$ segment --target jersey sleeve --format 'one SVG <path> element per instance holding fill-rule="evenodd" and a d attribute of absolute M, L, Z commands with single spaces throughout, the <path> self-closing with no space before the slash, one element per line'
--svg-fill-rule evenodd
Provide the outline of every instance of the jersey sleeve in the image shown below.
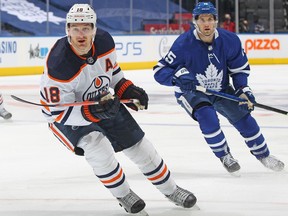
<path fill-rule="evenodd" d="M 41 78 L 40 87 L 40 101 L 42 105 L 51 104 L 61 104 L 72 103 L 76 101 L 76 97 L 73 89 L 73 85 L 76 85 L 77 77 L 74 82 L 63 82 L 55 81 L 51 79 L 44 73 Z M 92 123 L 87 121 L 83 118 L 81 111 L 81 106 L 61 107 L 52 107 L 44 106 L 42 109 L 42 113 L 49 123 L 57 122 L 65 125 L 69 125 L 86 126 Z"/>
<path fill-rule="evenodd" d="M 119 81 L 124 77 L 124 75 L 123 71 L 122 71 L 120 66 L 117 62 L 117 58 L 116 51 L 114 48 L 114 52 L 113 50 L 112 55 L 113 67 L 112 78 L 110 83 L 110 87 L 114 89 L 114 88 Z"/>
<path fill-rule="evenodd" d="M 154 75 L 154 79 L 159 83 L 163 85 L 169 86 L 173 86 L 172 82 L 176 69 L 180 67 L 185 65 L 185 61 L 182 46 L 182 37 L 178 37 L 175 41 L 167 54 L 161 59 L 158 62 L 153 68 Z"/>
<path fill-rule="evenodd" d="M 103 53 L 108 53 L 109 51 L 109 57 L 111 61 L 113 69 L 112 76 L 112 78 L 110 82 L 110 87 L 113 88 L 114 88 L 117 83 L 124 77 L 124 73 L 122 71 L 120 66 L 117 61 L 117 56 L 115 47 L 115 43 L 113 37 L 107 32 L 100 29 L 98 29 L 97 32 L 96 43 L 96 47 L 98 47 L 98 49 L 97 51 L 101 53 L 100 57 L 101 55 L 102 57 Z M 105 46 L 104 50 L 99 49 L 99 47 L 103 47 L 102 44 L 105 44 Z"/>
<path fill-rule="evenodd" d="M 233 49 L 229 49 L 229 57 L 227 61 L 228 70 L 228 74 L 232 77 L 233 84 L 236 90 L 242 86 L 247 86 L 248 84 L 248 77 L 250 74 L 250 67 L 247 56 L 242 47 L 241 41 L 237 35 L 235 35 L 233 39 L 233 46 L 229 46 L 234 48 Z"/>

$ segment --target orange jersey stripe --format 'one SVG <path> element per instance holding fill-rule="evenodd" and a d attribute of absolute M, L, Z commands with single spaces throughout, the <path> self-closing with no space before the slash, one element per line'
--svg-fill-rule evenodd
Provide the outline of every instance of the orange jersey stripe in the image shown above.
<path fill-rule="evenodd" d="M 65 145 L 65 146 L 73 152 L 74 152 L 74 146 L 71 146 L 71 145 L 59 132 L 55 129 L 53 124 L 50 124 L 49 126 L 52 131 Z"/>
<path fill-rule="evenodd" d="M 60 80 L 53 77 L 49 75 L 49 74 L 48 72 L 48 77 L 52 80 L 62 83 L 69 83 L 70 82 L 78 76 L 83 69 L 83 68 L 87 66 L 87 63 L 83 64 L 80 68 L 80 69 L 73 77 L 68 80 Z"/>
<path fill-rule="evenodd" d="M 158 175 L 154 177 L 150 178 L 148 178 L 148 180 L 153 181 L 159 179 L 164 176 L 164 175 L 167 171 L 167 166 L 165 163 L 165 166 L 162 172 Z"/>
<path fill-rule="evenodd" d="M 111 179 L 107 180 L 101 180 L 102 183 L 105 184 L 111 183 L 121 178 L 121 177 L 123 173 L 122 167 L 118 175 Z"/>
<path fill-rule="evenodd" d="M 118 67 L 119 66 L 118 63 L 116 63 L 113 68 L 114 69 Z"/>
<path fill-rule="evenodd" d="M 62 111 L 55 120 L 56 122 L 60 122 L 64 114 L 64 111 Z"/>
<path fill-rule="evenodd" d="M 45 101 L 41 100 L 40 99 L 40 103 L 43 105 L 48 105 Z M 50 108 L 47 106 L 43 107 L 48 111 L 50 112 Z"/>
<path fill-rule="evenodd" d="M 97 57 L 100 58 L 107 55 L 111 53 L 116 49 L 114 48 L 110 50 L 105 53 L 102 54 Z"/>

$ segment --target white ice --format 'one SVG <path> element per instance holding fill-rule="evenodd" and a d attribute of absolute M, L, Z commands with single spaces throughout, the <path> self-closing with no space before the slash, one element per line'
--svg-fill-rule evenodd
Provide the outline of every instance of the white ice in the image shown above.
<path fill-rule="evenodd" d="M 154 144 L 172 172 L 173 177 L 178 185 L 192 191 L 197 197 L 200 210 L 192 209 L 183 209 L 168 201 L 140 172 L 137 167 L 122 154 L 118 152 L 117 156 L 124 169 L 127 178 L 134 191 L 146 201 L 146 210 L 150 216 L 213 216 L 286 216 L 288 212 L 288 178 L 287 167 L 283 172 L 276 173 L 266 169 L 251 155 L 242 138 L 238 133 L 224 118 L 219 117 L 232 152 L 233 156 L 238 159 L 241 166 L 241 177 L 233 177 L 226 172 L 218 159 L 214 156 L 204 140 L 196 122 L 189 118 L 183 109 L 177 105 L 173 95 L 173 89 L 155 83 L 151 69 L 138 71 L 126 71 L 126 77 L 132 79 L 134 83 L 146 89 L 150 97 L 149 110 L 139 112 L 130 111 L 145 131 L 147 136 Z M 110 193 L 97 179 L 83 157 L 76 156 L 69 152 L 50 132 L 39 107 L 24 104 L 13 100 L 9 95 L 15 95 L 31 101 L 38 102 L 39 84 L 39 75 L 33 76 L 0 77 L 0 89 L 3 93 L 5 106 L 13 115 L 12 120 L 6 121 L 0 118 L 0 216 L 7 216 L 90 216 L 103 215 L 108 216 L 127 215 Z M 252 66 L 250 85 L 253 89 L 258 102 L 288 111 L 288 65 L 266 65 L 264 66 Z M 281 159 L 288 167 L 288 116 L 257 108 L 253 112 L 268 143 L 271 153 Z"/>

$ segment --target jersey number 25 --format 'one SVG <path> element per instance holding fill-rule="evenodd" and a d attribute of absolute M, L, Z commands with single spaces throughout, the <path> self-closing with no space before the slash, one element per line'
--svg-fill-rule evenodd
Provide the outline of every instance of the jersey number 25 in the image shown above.
<path fill-rule="evenodd" d="M 168 51 L 170 52 L 165 56 L 165 61 L 169 63 L 170 64 L 172 64 L 174 60 L 176 57 L 176 56 L 172 51 Z"/>

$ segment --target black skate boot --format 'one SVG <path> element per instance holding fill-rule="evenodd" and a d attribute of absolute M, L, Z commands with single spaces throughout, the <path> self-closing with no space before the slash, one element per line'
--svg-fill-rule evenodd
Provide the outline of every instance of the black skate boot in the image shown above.
<path fill-rule="evenodd" d="M 220 158 L 220 160 L 225 168 L 229 173 L 234 173 L 240 170 L 240 165 L 239 165 L 237 160 L 233 158 L 233 156 L 229 153 L 224 156 Z"/>
<path fill-rule="evenodd" d="M 181 206 L 185 208 L 189 208 L 193 207 L 196 203 L 197 199 L 192 193 L 178 186 L 177 185 L 177 190 L 176 188 L 175 192 L 170 195 L 166 195 L 167 198 L 172 202 L 179 206 Z"/>
<path fill-rule="evenodd" d="M 0 116 L 4 118 L 6 120 L 10 119 L 12 116 L 13 115 L 4 108 L 3 108 L 1 109 L 0 110 Z"/>
<path fill-rule="evenodd" d="M 130 193 L 125 196 L 121 198 L 117 198 L 117 199 L 119 202 L 120 206 L 122 206 L 125 210 L 126 212 L 135 214 L 141 211 L 145 208 L 145 204 L 146 205 L 144 201 L 130 189 Z"/>

